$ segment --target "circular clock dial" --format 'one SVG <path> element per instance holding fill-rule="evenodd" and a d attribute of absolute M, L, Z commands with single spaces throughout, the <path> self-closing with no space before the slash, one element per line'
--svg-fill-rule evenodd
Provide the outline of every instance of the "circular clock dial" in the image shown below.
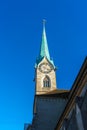
<path fill-rule="evenodd" d="M 39 70 L 44 73 L 48 73 L 51 72 L 51 71 L 53 68 L 51 64 L 47 63 L 43 63 L 39 65 Z"/>

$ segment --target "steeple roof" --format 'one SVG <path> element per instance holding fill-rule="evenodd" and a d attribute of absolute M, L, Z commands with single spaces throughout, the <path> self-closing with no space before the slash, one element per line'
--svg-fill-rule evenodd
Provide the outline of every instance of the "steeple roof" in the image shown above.
<path fill-rule="evenodd" d="M 46 34 L 45 27 L 45 21 L 43 21 L 43 28 L 42 39 L 40 51 L 39 58 L 41 58 L 45 57 L 49 60 L 50 60 L 50 56 L 48 46 Z"/>
<path fill-rule="evenodd" d="M 40 49 L 39 55 L 36 61 L 36 65 L 34 66 L 37 66 L 41 61 L 44 57 L 47 58 L 48 61 L 52 64 L 53 64 L 54 67 L 54 64 L 52 60 L 50 58 L 50 53 L 49 52 L 47 40 L 45 28 L 45 24 L 46 20 L 43 20 L 43 26 L 42 39 Z"/>

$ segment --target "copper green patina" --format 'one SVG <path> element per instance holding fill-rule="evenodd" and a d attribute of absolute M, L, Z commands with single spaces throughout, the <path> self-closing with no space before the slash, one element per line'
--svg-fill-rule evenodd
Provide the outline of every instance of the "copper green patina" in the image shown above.
<path fill-rule="evenodd" d="M 39 57 L 41 58 L 45 57 L 49 60 L 50 60 L 50 56 L 47 42 L 46 33 L 45 29 L 45 25 L 43 25 L 43 29 L 42 40 L 40 51 Z"/>
<path fill-rule="evenodd" d="M 45 27 L 45 22 L 43 22 L 43 27 L 42 40 L 40 50 L 40 52 L 36 62 L 36 66 L 41 62 L 44 57 L 47 58 L 47 59 L 54 67 L 54 64 L 52 60 L 51 61 L 50 56 L 48 46 L 46 34 Z"/>

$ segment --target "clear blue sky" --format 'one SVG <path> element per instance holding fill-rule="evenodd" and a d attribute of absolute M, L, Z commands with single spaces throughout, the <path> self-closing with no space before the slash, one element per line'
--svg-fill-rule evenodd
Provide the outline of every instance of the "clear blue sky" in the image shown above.
<path fill-rule="evenodd" d="M 51 57 L 54 59 L 55 64 L 58 68 L 57 73 L 57 84 L 58 88 L 63 89 L 70 89 L 81 66 L 87 53 L 87 1 L 85 0 L 27 0 L 1 0 L 0 3 L 0 130 L 23 130 L 24 123 L 31 123 L 33 110 L 33 105 L 35 85 L 33 81 L 34 75 L 34 66 L 36 58 L 38 55 L 41 41 L 42 33 L 42 20 L 44 17 L 47 21 L 46 26 L 46 30 L 49 48 Z"/>

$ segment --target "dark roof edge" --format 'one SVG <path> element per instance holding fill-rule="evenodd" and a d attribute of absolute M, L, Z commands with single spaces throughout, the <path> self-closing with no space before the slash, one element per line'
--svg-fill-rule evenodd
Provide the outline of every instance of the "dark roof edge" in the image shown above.
<path fill-rule="evenodd" d="M 51 94 L 47 94 L 35 95 L 35 97 L 59 97 L 62 98 L 60 97 L 64 98 L 68 98 L 69 94 L 70 91 L 66 91 L 68 92 L 57 93 Z"/>
<path fill-rule="evenodd" d="M 70 91 L 69 99 L 63 112 L 58 122 L 57 123 L 56 127 L 55 126 L 55 130 L 60 130 L 56 128 L 58 127 L 59 126 L 60 127 L 61 126 L 61 122 L 62 122 L 66 114 L 65 114 L 67 110 L 67 106 L 68 107 L 71 100 L 71 99 L 74 100 L 72 98 L 75 90 L 81 78 L 84 73 L 85 69 L 87 69 L 87 55 L 82 65 L 76 78 L 74 82 Z"/>

